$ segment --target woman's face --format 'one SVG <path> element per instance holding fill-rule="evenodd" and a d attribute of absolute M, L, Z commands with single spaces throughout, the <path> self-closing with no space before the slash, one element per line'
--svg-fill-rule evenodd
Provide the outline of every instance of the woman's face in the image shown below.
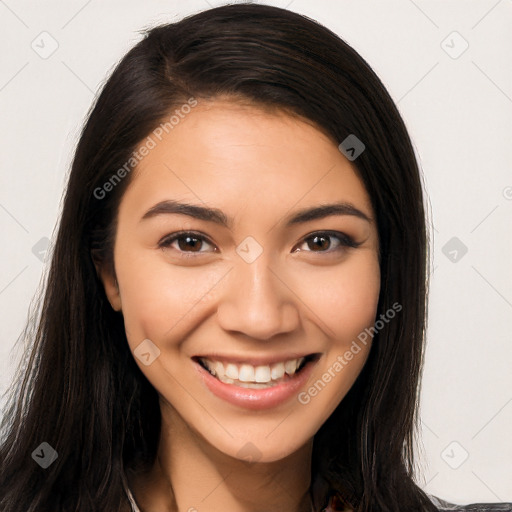
<path fill-rule="evenodd" d="M 120 203 L 114 257 L 118 288 L 110 276 L 102 275 L 111 305 L 123 313 L 128 341 L 138 365 L 159 394 L 163 416 L 229 456 L 264 461 L 280 460 L 308 443 L 350 389 L 367 358 L 372 338 L 358 336 L 374 324 L 380 287 L 376 223 L 367 192 L 350 163 L 331 140 L 309 124 L 284 114 L 273 114 L 222 99 L 198 104 L 169 131 L 153 138 L 156 143 L 133 172 L 132 179 Z M 323 213 L 318 207 L 334 204 L 342 206 Z"/>

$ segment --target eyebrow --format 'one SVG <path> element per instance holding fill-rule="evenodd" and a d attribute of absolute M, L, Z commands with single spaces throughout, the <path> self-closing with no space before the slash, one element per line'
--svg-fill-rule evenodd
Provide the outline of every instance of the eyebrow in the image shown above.
<path fill-rule="evenodd" d="M 233 225 L 233 219 L 229 218 L 222 210 L 215 208 L 196 205 L 173 200 L 166 200 L 158 203 L 149 209 L 142 217 L 140 221 L 164 214 L 177 214 L 189 216 L 204 221 L 212 222 L 227 228 L 231 229 Z M 335 202 L 302 209 L 285 218 L 285 226 L 288 227 L 294 225 L 324 218 L 329 216 L 336 215 L 341 216 L 346 215 L 355 216 L 370 223 L 374 222 L 367 214 L 357 208 L 353 204 L 346 202 Z"/>

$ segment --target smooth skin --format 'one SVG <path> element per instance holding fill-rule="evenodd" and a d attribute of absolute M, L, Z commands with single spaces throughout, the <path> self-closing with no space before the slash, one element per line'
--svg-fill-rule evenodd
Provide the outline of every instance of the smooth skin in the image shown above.
<path fill-rule="evenodd" d="M 192 356 L 215 353 L 243 357 L 320 353 L 304 391 L 317 381 L 351 345 L 361 331 L 374 325 L 380 288 L 377 227 L 368 194 L 349 161 L 328 136 L 303 118 L 247 105 L 230 98 L 200 101 L 138 164 L 120 204 L 114 252 L 115 277 L 99 269 L 111 307 L 123 314 L 129 346 L 132 352 L 147 338 L 160 350 L 160 355 L 147 367 L 134 355 L 137 364 L 159 394 L 163 425 L 157 460 L 151 472 L 132 482 L 132 493 L 143 512 L 273 512 L 310 512 L 311 506 L 308 495 L 313 437 L 351 387 L 365 364 L 371 345 L 371 341 L 306 405 L 294 397 L 270 409 L 254 411 L 231 404 L 212 394 L 199 377 Z M 142 219 L 147 211 L 159 202 L 171 199 L 219 209 L 233 222 L 230 227 L 180 214 L 163 213 Z M 340 201 L 348 202 L 368 216 L 369 221 L 353 215 L 334 215 L 285 227 L 287 218 L 302 209 Z M 250 235 L 264 251 L 250 264 L 237 254 L 237 246 Z M 335 235 L 315 243 L 310 234 L 327 230 L 336 231 L 360 243 L 359 247 L 345 247 Z M 207 241 L 180 239 L 161 247 L 161 240 L 184 229 L 204 236 Z M 249 446 L 256 454 L 254 463 L 243 459 Z"/>

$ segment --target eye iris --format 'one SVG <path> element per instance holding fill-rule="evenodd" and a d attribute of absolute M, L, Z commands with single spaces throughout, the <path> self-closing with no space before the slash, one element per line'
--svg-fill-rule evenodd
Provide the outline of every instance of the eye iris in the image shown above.
<path fill-rule="evenodd" d="M 202 242 L 199 238 L 188 236 L 184 236 L 178 239 L 178 244 L 180 248 L 180 250 L 187 250 L 191 248 L 192 245 L 192 252 L 198 252 L 194 249 L 199 249 Z M 184 241 L 186 243 L 181 243 Z M 188 244 L 190 245 L 185 245 Z"/>
<path fill-rule="evenodd" d="M 320 245 L 319 249 L 328 249 L 330 245 L 330 240 L 328 236 L 318 235 L 316 235 L 310 239 L 312 244 L 315 244 Z M 318 241 L 320 240 L 324 242 L 323 243 Z M 311 248 L 311 243 L 310 246 Z"/>

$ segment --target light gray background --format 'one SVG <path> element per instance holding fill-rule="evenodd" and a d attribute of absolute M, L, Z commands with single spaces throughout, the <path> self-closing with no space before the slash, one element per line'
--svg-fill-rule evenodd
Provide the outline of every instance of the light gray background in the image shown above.
<path fill-rule="evenodd" d="M 512 66 L 512 4 L 511 0 L 447 1 L 276 0 L 270 3 L 310 16 L 332 29 L 356 49 L 370 63 L 395 99 L 410 131 L 423 172 L 432 225 L 432 279 L 427 352 L 421 399 L 422 442 L 418 450 L 419 484 L 428 492 L 462 504 L 477 501 L 512 501 L 512 342 L 510 331 L 512 316 L 512 170 Z M 215 1 L 109 1 L 23 2 L 0 0 L 0 30 L 2 41 L 0 76 L 1 124 L 0 222 L 2 237 L 0 288 L 0 393 L 7 389 L 20 353 L 12 348 L 26 321 L 29 305 L 46 267 L 45 238 L 52 238 L 66 175 L 82 121 L 95 95 L 113 66 L 141 37 L 138 30 L 225 2 Z M 56 41 L 59 48 L 48 55 Z"/>

